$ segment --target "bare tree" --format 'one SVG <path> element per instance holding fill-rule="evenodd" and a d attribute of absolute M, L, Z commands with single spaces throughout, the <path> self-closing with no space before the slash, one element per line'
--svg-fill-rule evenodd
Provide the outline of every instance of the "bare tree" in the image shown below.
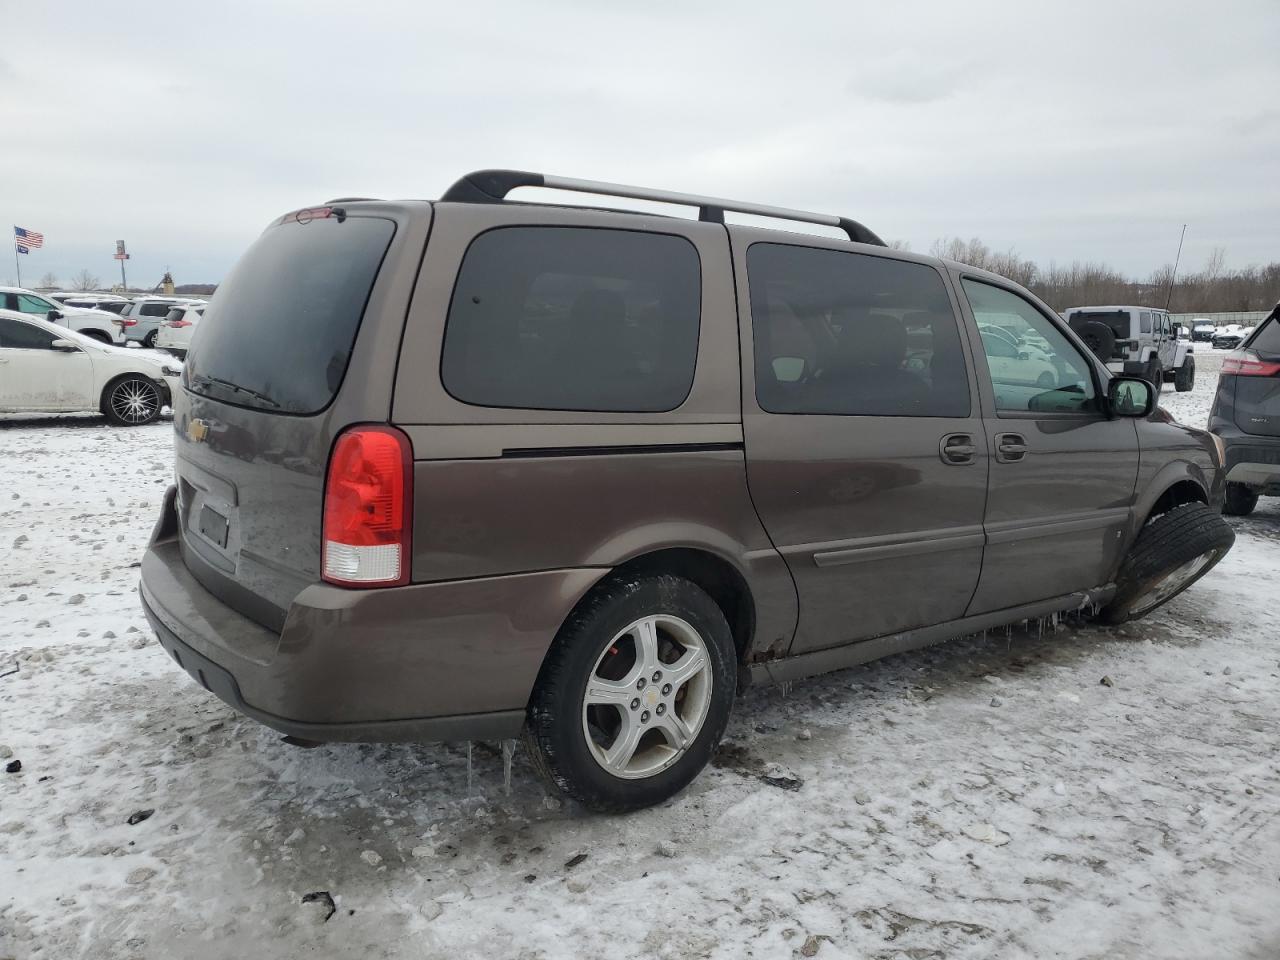
<path fill-rule="evenodd" d="M 80 291 L 89 291 L 97 289 L 100 285 L 100 281 L 98 277 L 92 274 L 87 269 L 83 269 L 73 276 L 71 282 L 74 289 Z"/>
<path fill-rule="evenodd" d="M 52 272 L 48 272 L 42 276 L 39 282 L 39 286 L 46 288 L 56 288 L 58 285 L 58 279 Z"/>

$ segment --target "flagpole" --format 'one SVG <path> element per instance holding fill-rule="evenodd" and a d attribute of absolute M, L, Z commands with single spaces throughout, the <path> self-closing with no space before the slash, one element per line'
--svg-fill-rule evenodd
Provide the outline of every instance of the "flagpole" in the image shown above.
<path fill-rule="evenodd" d="M 16 226 L 13 240 L 14 246 L 15 268 L 17 275 L 17 286 L 22 287 L 20 268 L 20 263 L 18 253 Z"/>

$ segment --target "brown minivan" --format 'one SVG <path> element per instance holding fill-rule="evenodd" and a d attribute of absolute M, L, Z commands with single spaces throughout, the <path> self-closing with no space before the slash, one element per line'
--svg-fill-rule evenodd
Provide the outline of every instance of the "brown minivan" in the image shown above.
<path fill-rule="evenodd" d="M 1213 437 L 1156 411 L 1151 383 L 1109 373 L 1051 309 L 1014 283 L 959 264 L 887 248 L 870 230 L 846 218 L 512 171 L 485 171 L 461 179 L 438 202 L 343 199 L 287 214 L 270 225 L 216 292 L 193 341 L 175 408 L 176 476 L 142 565 L 141 602 L 164 647 L 201 685 L 246 714 L 288 735 L 322 742 L 526 737 L 537 767 L 560 789 L 594 810 L 626 810 L 668 799 L 698 774 L 723 734 L 736 691 L 753 682 L 791 680 L 1013 621 L 1087 607 L 1112 624 L 1147 613 L 1203 575 L 1234 542 L 1221 517 L 1222 459 Z M 509 202 L 508 192 L 527 185 L 692 206 L 697 220 L 596 208 Z M 836 227 L 845 240 L 726 223 L 725 211 Z"/>

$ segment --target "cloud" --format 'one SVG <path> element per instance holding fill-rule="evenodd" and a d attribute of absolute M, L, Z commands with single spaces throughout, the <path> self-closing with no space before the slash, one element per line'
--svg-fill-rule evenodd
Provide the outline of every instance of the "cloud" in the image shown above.
<path fill-rule="evenodd" d="M 1229 266 L 1274 259 L 1280 196 L 1273 183 L 1280 136 L 1272 95 L 1280 86 L 1280 6 L 1272 0 L 1238 0 L 1229 17 L 1206 17 L 1192 0 L 1083 1 L 1071 9 L 1007 0 L 892 5 L 860 0 L 814 0 L 801 4 L 646 4 L 496 1 L 482 8 L 393 0 L 353 6 L 346 0 L 230 0 L 216 8 L 138 0 L 123 10 L 90 0 L 7 6 L 5 30 L 23 41 L 6 47 L 0 66 L 0 121 L 20 148 L 0 152 L 0 220 L 42 229 L 48 241 L 29 270 L 111 275 L 114 240 L 129 240 L 131 276 L 158 278 L 168 266 L 180 281 L 217 281 L 269 220 L 283 211 L 342 195 L 433 198 L 469 169 L 508 166 L 842 213 L 922 251 L 943 235 L 973 236 L 1042 261 L 1100 260 L 1142 274 L 1168 260 L 1169 237 L 1189 221 L 1186 258 L 1225 245 Z"/>

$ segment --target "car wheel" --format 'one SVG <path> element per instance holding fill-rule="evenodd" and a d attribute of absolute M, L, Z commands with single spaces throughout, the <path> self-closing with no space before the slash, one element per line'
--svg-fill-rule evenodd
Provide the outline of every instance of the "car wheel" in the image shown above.
<path fill-rule="evenodd" d="M 142 338 L 142 345 L 146 348 L 150 349 L 154 348 L 157 336 L 157 331 L 151 330 Z"/>
<path fill-rule="evenodd" d="M 162 397 L 157 385 L 143 376 L 125 376 L 109 384 L 104 393 L 102 408 L 107 417 L 117 425 L 134 426 L 149 423 L 158 418 L 162 405 Z"/>
<path fill-rule="evenodd" d="M 1099 616 L 1102 622 L 1114 625 L 1145 616 L 1174 597 L 1207 573 L 1228 552 L 1235 540 L 1235 534 L 1219 513 L 1202 503 L 1188 503 L 1180 506 L 1150 521 L 1140 532 L 1134 545 L 1122 564 L 1117 580 L 1117 593 Z"/>
<path fill-rule="evenodd" d="M 1235 516 L 1247 516 L 1253 511 L 1257 504 L 1260 494 L 1244 484 L 1232 482 L 1226 484 L 1223 514 Z"/>
<path fill-rule="evenodd" d="M 1195 375 L 1195 362 L 1193 357 L 1187 357 L 1182 365 L 1177 371 L 1174 382 L 1176 392 L 1188 392 L 1194 389 Z"/>
<path fill-rule="evenodd" d="M 595 812 L 624 812 L 660 803 L 682 790 L 705 767 L 722 736 L 732 708 L 736 668 L 735 648 L 729 625 L 717 604 L 694 583 L 668 575 L 610 582 L 584 601 L 560 630 L 543 665 L 527 712 L 526 737 L 535 766 L 549 784 Z"/>
<path fill-rule="evenodd" d="M 94 340 L 106 344 L 111 344 L 112 340 L 109 336 L 101 331 L 95 330 L 82 330 L 81 334 Z"/>
<path fill-rule="evenodd" d="M 1144 379 L 1152 383 L 1157 394 L 1162 391 L 1163 383 L 1163 371 L 1159 361 L 1153 358 L 1148 367 Z"/>
<path fill-rule="evenodd" d="M 1042 389 L 1047 390 L 1051 390 L 1056 388 L 1058 383 L 1057 378 L 1054 374 L 1046 371 L 1040 375 L 1037 381 L 1037 386 Z"/>

